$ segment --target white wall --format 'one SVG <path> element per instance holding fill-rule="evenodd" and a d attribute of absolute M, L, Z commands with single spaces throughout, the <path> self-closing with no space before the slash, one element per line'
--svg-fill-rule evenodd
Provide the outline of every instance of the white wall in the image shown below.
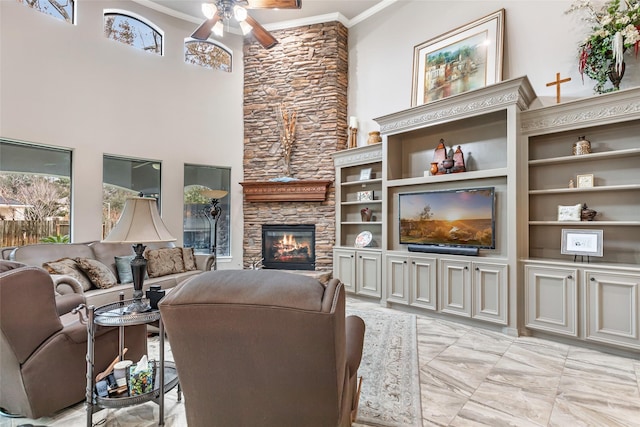
<path fill-rule="evenodd" d="M 555 86 L 546 88 L 546 83 L 555 80 L 556 73 L 560 72 L 562 78 L 571 77 L 572 81 L 562 84 L 562 101 L 592 96 L 594 83 L 586 75 L 584 85 L 578 70 L 577 60 L 578 44 L 589 33 L 589 26 L 575 14 L 564 14 L 573 2 L 564 0 L 458 1 L 401 0 L 349 29 L 349 115 L 360 118 L 359 145 L 365 145 L 368 131 L 379 130 L 374 118 L 411 107 L 411 95 L 413 60 L 413 47 L 504 8 L 506 17 L 504 53 L 503 80 L 527 75 L 543 105 L 555 104 Z M 626 73 L 620 88 L 640 86 L 640 60 L 629 54 L 625 58 L 627 64 Z"/>
<path fill-rule="evenodd" d="M 185 163 L 232 167 L 232 262 L 220 262 L 219 267 L 240 267 L 242 259 L 242 191 L 238 182 L 242 181 L 243 127 L 242 95 L 243 91 L 242 52 L 242 37 L 226 35 L 224 43 L 234 51 L 233 74 L 183 64 L 183 41 L 198 25 L 167 16 L 129 1 L 79 1 L 77 25 L 71 25 L 29 8 L 13 0 L 1 0 L 0 8 L 0 137 L 73 149 L 73 241 L 100 240 L 102 205 L 102 155 L 107 154 L 162 161 L 162 217 L 173 235 L 182 243 L 183 191 L 183 167 Z M 124 9 L 142 15 L 165 31 L 165 54 L 162 58 L 104 38 L 102 30 L 102 13 L 104 8 Z"/>

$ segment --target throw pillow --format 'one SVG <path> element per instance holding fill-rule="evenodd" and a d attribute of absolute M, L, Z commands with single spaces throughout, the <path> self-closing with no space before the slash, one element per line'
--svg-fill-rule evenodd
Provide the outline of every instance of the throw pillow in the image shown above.
<path fill-rule="evenodd" d="M 107 289 L 113 287 L 117 282 L 116 278 L 107 266 L 96 260 L 85 258 L 75 258 L 76 263 L 89 278 L 96 287 L 102 289 Z"/>
<path fill-rule="evenodd" d="M 186 271 L 190 271 L 197 270 L 196 262 L 195 260 L 194 249 L 192 248 L 182 248 L 182 253 L 184 265 L 184 270 Z"/>
<path fill-rule="evenodd" d="M 135 255 L 130 255 L 126 256 L 115 256 L 115 262 L 118 275 L 118 279 L 121 284 L 133 282 L 133 277 L 131 267 L 131 262 L 135 257 Z M 145 270 L 145 279 L 148 279 L 148 274 Z"/>
<path fill-rule="evenodd" d="M 59 274 L 68 275 L 76 279 L 81 285 L 84 292 L 92 288 L 92 283 L 88 277 L 84 273 L 73 259 L 69 258 L 64 258 L 57 260 L 43 263 L 42 267 L 51 274 Z"/>
<path fill-rule="evenodd" d="M 145 251 L 145 254 L 148 261 L 147 266 L 149 277 L 153 278 L 185 271 L 182 253 L 182 249 L 178 247 L 174 248 L 164 248 Z"/>

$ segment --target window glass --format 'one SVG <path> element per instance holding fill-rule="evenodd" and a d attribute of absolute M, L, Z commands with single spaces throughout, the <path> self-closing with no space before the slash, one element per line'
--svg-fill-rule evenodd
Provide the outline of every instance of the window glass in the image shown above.
<path fill-rule="evenodd" d="M 200 41 L 190 40 L 185 42 L 185 62 L 209 68 L 228 72 L 232 72 L 232 51 L 216 43 L 209 41 Z"/>
<path fill-rule="evenodd" d="M 70 240 L 71 191 L 71 151 L 25 143 L 0 139 L 0 247 L 33 244 L 44 241 L 63 242 Z"/>
<path fill-rule="evenodd" d="M 155 25 L 143 18 L 128 12 L 108 10 L 104 12 L 104 33 L 107 38 L 132 46 L 145 51 L 154 53 L 159 55 L 163 55 L 163 35 L 161 30 Z"/>
<path fill-rule="evenodd" d="M 228 193 L 230 189 L 230 168 L 207 166 L 186 164 L 184 168 L 184 211 L 183 224 L 184 228 L 183 243 L 184 247 L 193 247 L 197 253 L 212 253 L 214 234 L 217 235 L 216 251 L 218 256 L 230 256 L 230 194 L 218 199 L 221 210 L 217 226 L 217 233 L 214 233 L 215 222 L 211 216 L 211 201 L 200 192 L 208 190 L 222 190 Z"/>
<path fill-rule="evenodd" d="M 75 23 L 75 0 L 18 0 L 18 2 L 22 3 L 32 8 L 40 11 L 56 18 L 63 20 L 72 24 Z"/>
<path fill-rule="evenodd" d="M 161 168 L 161 162 L 154 160 L 131 159 L 105 155 L 103 161 L 103 239 L 115 225 L 119 218 L 127 198 L 137 196 L 160 198 Z"/>

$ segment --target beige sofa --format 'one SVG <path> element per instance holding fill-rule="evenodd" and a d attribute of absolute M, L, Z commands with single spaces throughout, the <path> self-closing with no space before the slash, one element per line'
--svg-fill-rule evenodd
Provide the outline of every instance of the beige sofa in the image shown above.
<path fill-rule="evenodd" d="M 41 267 L 45 264 L 65 258 L 82 258 L 98 261 L 109 268 L 119 283 L 114 286 L 104 289 L 94 287 L 84 291 L 80 282 L 69 276 L 61 277 L 54 275 L 56 283 L 56 291 L 62 295 L 75 292 L 83 294 L 88 305 L 100 306 L 117 301 L 120 293 L 124 291 L 125 299 L 132 299 L 133 289 L 133 283 L 121 283 L 115 261 L 115 256 L 129 256 L 134 254 L 131 244 L 117 243 L 89 242 L 89 243 L 57 244 L 40 244 L 20 246 L 13 249 L 9 255 L 9 259 L 29 265 Z M 144 279 L 144 292 L 152 285 L 159 285 L 164 289 L 171 288 L 188 278 L 206 271 L 210 270 L 213 263 L 213 255 L 203 255 L 198 254 L 194 256 L 196 270 L 187 271 Z M 172 248 L 174 244 L 148 244 L 146 249 Z"/>

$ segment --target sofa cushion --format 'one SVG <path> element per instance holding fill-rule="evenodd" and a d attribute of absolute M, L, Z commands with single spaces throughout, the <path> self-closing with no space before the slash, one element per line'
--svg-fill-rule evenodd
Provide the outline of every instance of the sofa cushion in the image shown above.
<path fill-rule="evenodd" d="M 102 289 L 107 289 L 117 284 L 117 280 L 109 268 L 100 262 L 93 259 L 83 258 L 76 258 L 75 260 L 77 264 L 88 277 L 95 286 L 96 287 Z"/>
<path fill-rule="evenodd" d="M 184 271 L 190 271 L 197 270 L 197 267 L 193 248 L 186 248 L 182 247 L 182 253 L 184 265 Z"/>
<path fill-rule="evenodd" d="M 158 277 L 170 274 L 179 273 L 185 271 L 182 252 L 182 248 L 166 248 L 147 250 L 145 254 L 148 261 L 147 266 L 149 277 Z"/>
<path fill-rule="evenodd" d="M 82 286 L 83 291 L 87 291 L 92 288 L 92 282 L 78 265 L 74 259 L 68 258 L 63 258 L 58 260 L 43 263 L 41 266 L 51 274 L 57 274 L 68 275 L 76 279 Z"/>
<path fill-rule="evenodd" d="M 122 284 L 129 283 L 133 283 L 133 276 L 131 268 L 131 262 L 135 257 L 135 255 L 130 255 L 126 256 L 114 256 L 117 273 L 118 282 Z M 145 280 L 149 277 L 147 272 L 145 270 Z"/>

